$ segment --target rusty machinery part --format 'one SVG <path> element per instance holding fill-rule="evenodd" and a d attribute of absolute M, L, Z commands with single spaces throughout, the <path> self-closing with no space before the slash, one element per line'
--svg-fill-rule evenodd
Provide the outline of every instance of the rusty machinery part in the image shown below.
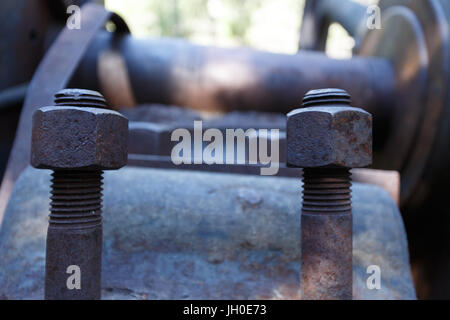
<path fill-rule="evenodd" d="M 411 243 L 411 261 L 416 280 L 419 297 L 435 298 L 449 297 L 448 280 L 448 205 L 446 192 L 450 175 L 450 105 L 449 88 L 450 54 L 449 39 L 450 2 L 445 0 L 422 0 L 400 1 L 383 0 L 378 4 L 382 9 L 381 20 L 382 29 L 368 32 L 357 54 L 368 56 L 377 56 L 390 60 L 397 74 L 398 97 L 390 115 L 388 131 L 390 138 L 377 156 L 381 167 L 391 167 L 401 172 L 402 186 L 401 199 L 408 217 L 405 221 Z M 395 157 L 388 156 L 395 153 Z"/>
<path fill-rule="evenodd" d="M 388 108 L 392 105 L 394 98 L 395 77 L 390 63 L 383 59 L 357 57 L 351 60 L 333 60 L 323 54 L 304 52 L 294 55 L 273 54 L 249 49 L 226 49 L 194 45 L 182 40 L 168 39 L 160 40 L 136 39 L 130 36 L 112 39 L 107 32 L 99 34 L 81 63 L 73 80 L 74 87 L 81 84 L 93 89 L 101 88 L 99 76 L 92 76 L 92 70 L 98 70 L 99 59 L 104 51 L 116 51 L 122 54 L 127 66 L 134 95 L 138 103 L 151 102 L 186 106 L 202 110 L 217 111 L 246 110 L 275 111 L 287 113 L 309 89 L 320 87 L 342 87 L 350 92 L 356 104 L 362 106 L 371 113 L 380 115 L 376 118 L 382 123 L 382 115 L 388 114 Z M 113 67 L 110 71 L 111 78 L 116 71 Z M 315 72 L 308 71 L 313 66 Z M 117 88 L 109 91 L 121 91 Z"/>
<path fill-rule="evenodd" d="M 295 55 L 270 53 L 246 48 L 224 48 L 195 45 L 181 39 L 138 39 L 128 35 L 114 38 L 108 32 L 99 32 L 80 64 L 72 82 L 73 86 L 83 84 L 94 90 L 101 89 L 101 80 L 98 75 L 93 75 L 91 70 L 98 70 L 102 53 L 111 51 L 119 52 L 125 61 L 136 103 L 158 103 L 185 106 L 200 110 L 211 111 L 254 110 L 288 113 L 310 89 L 324 87 L 343 87 L 351 94 L 355 102 L 370 111 L 390 105 L 394 97 L 394 74 L 389 62 L 384 59 L 365 57 L 357 57 L 351 60 L 330 59 L 324 54 L 304 52 Z M 108 72 L 104 69 L 102 77 L 113 77 L 117 70 L 113 66 Z M 383 77 L 385 81 L 377 81 Z"/>
<path fill-rule="evenodd" d="M 302 108 L 318 105 L 325 105 L 329 104 L 340 105 L 351 105 L 351 98 L 349 94 L 344 90 L 332 88 L 330 89 L 322 89 L 312 90 L 307 93 L 304 97 L 302 103 Z"/>
<path fill-rule="evenodd" d="M 354 102 L 375 116 L 376 127 L 382 127 L 383 116 L 388 114 L 394 99 L 395 77 L 390 62 L 377 58 L 359 57 L 349 60 L 330 59 L 325 54 L 310 52 L 302 52 L 295 55 L 277 54 L 248 49 L 227 49 L 194 45 L 186 41 L 177 39 L 136 39 L 127 35 L 114 39 L 106 32 L 100 32 L 83 59 L 73 79 L 72 86 L 82 85 L 94 89 L 101 89 L 99 75 L 93 77 L 92 70 L 98 70 L 99 60 L 103 52 L 113 50 L 122 54 L 127 66 L 134 95 L 137 103 L 149 102 L 185 106 L 201 110 L 226 112 L 236 110 L 276 111 L 284 114 L 290 111 L 310 89 L 324 87 L 341 87 L 351 94 Z M 112 68 L 109 73 L 111 78 L 116 71 Z M 119 87 L 108 91 L 122 91 Z M 256 120 L 253 126 L 257 126 Z"/>
<path fill-rule="evenodd" d="M 79 99 L 89 93 L 88 98 L 105 99 L 97 92 L 75 89 L 64 89 L 55 94 L 55 101 L 60 101 L 62 95 L 65 100 L 64 105 L 48 106 L 37 109 L 33 116 L 31 155 L 31 163 L 35 168 L 58 170 L 113 170 L 118 169 L 125 165 L 127 161 L 128 150 L 127 146 L 128 140 L 128 120 L 118 112 L 105 109 L 106 102 L 103 102 L 102 108 L 97 108 L 98 100 L 94 100 L 93 107 L 87 104 L 89 100 Z"/>
<path fill-rule="evenodd" d="M 333 299 L 352 300 L 352 212 L 351 207 L 350 174 L 348 169 L 326 169 L 308 168 L 303 170 L 303 203 L 301 217 L 301 249 L 302 253 L 301 280 L 302 299 L 309 300 L 328 300 Z"/>
<path fill-rule="evenodd" d="M 396 80 L 397 99 L 389 115 L 389 138 L 379 153 L 377 161 L 379 167 L 384 168 L 390 167 L 401 172 L 402 182 L 402 203 L 409 201 L 409 206 L 414 207 L 415 201 L 419 204 L 428 196 L 432 187 L 439 185 L 450 177 L 450 152 L 448 146 L 450 131 L 450 112 L 449 85 L 450 55 L 448 25 L 450 18 L 450 2 L 443 0 L 426 0 L 398 1 L 384 0 L 379 3 L 382 10 L 381 21 L 382 29 L 369 31 L 364 38 L 358 53 L 364 56 L 378 56 L 391 61 L 397 75 Z"/>
<path fill-rule="evenodd" d="M 91 70 L 96 70 L 101 53 L 112 49 L 123 55 L 137 103 L 151 102 L 180 105 L 204 110 L 225 111 L 254 109 L 264 111 L 288 112 L 309 89 L 323 87 L 341 87 L 351 94 L 356 105 L 360 106 L 374 116 L 374 167 L 400 171 L 402 178 L 401 205 L 415 207 L 427 196 L 432 186 L 450 174 L 448 166 L 450 155 L 444 137 L 449 136 L 449 109 L 445 103 L 448 89 L 447 76 L 449 68 L 447 27 L 450 13 L 449 3 L 442 0 L 423 0 L 403 1 L 380 1 L 383 28 L 362 32 L 361 45 L 356 51 L 359 55 L 347 60 L 334 60 L 319 52 L 300 52 L 296 55 L 274 54 L 246 49 L 225 49 L 192 45 L 185 41 L 169 39 L 137 40 L 129 36 L 111 40 L 108 34 L 99 34 L 79 68 L 74 80 L 95 89 L 100 87 L 98 77 L 93 77 Z M 334 19 L 344 24 L 352 15 Z"/>
<path fill-rule="evenodd" d="M 372 152 L 372 122 L 371 115 L 362 109 L 350 107 L 350 96 L 342 89 L 323 89 L 308 91 L 303 100 L 303 107 L 292 111 L 287 116 L 287 166 L 303 168 L 303 202 L 301 220 L 301 241 L 302 251 L 301 286 L 303 299 L 352 299 L 352 218 L 350 168 L 367 166 L 371 164 Z"/>
<path fill-rule="evenodd" d="M 31 164 L 37 168 L 53 169 L 51 206 L 47 236 L 45 286 L 45 299 L 100 299 L 101 287 L 102 217 L 102 170 L 118 169 L 127 163 L 127 146 L 128 120 L 117 112 L 105 109 L 106 103 L 99 92 L 77 89 L 65 89 L 55 94 L 56 106 L 39 108 L 33 116 L 31 156 Z M 67 273 L 73 265 L 82 273 L 80 290 L 68 290 L 67 285 Z M 95 108 L 98 104 L 102 108 Z M 89 106 L 90 101 L 93 105 Z"/>
<path fill-rule="evenodd" d="M 46 243 L 45 280 L 44 296 L 46 300 L 94 300 L 101 298 L 101 265 L 102 243 L 102 220 L 101 216 L 102 206 L 102 171 L 87 171 L 79 170 L 61 171 L 53 171 L 51 205 Z M 76 272 L 80 272 L 80 286 L 71 291 L 67 284 L 68 277 Z"/>
<path fill-rule="evenodd" d="M 243 164 L 174 164 L 171 159 L 171 151 L 177 142 L 170 139 L 172 131 L 178 128 L 186 128 L 193 136 L 194 132 L 194 120 L 201 120 L 203 129 L 218 128 L 224 135 L 227 128 L 240 128 L 245 131 L 249 129 L 277 129 L 286 127 L 286 115 L 275 113 L 233 111 L 229 113 L 215 117 L 203 116 L 194 110 L 173 106 L 151 104 L 153 105 L 142 105 L 135 109 L 121 109 L 122 114 L 129 119 L 128 164 L 135 166 L 193 170 L 212 171 L 253 175 L 259 175 L 261 165 Z M 397 204 L 399 204 L 400 180 L 398 171 L 391 171 L 368 169 L 353 169 L 352 174 L 353 181 L 369 183 L 381 186 L 390 194 Z M 302 173 L 301 169 L 286 168 L 286 136 L 284 128 L 277 138 L 270 136 L 265 137 L 270 147 L 275 139 L 279 147 L 279 170 L 277 176 L 299 177 Z M 258 133 L 249 136 L 245 148 L 245 154 L 249 154 L 250 139 L 258 139 Z"/>
<path fill-rule="evenodd" d="M 116 33 L 127 33 L 128 29 L 125 23 L 119 16 L 107 11 L 100 4 L 88 3 L 81 8 L 81 18 L 83 22 L 83 32 L 66 28 L 63 29 L 45 55 L 33 77 L 27 91 L 27 95 L 24 103 L 14 143 L 0 190 L 0 221 L 8 201 L 14 182 L 30 160 L 30 147 L 32 114 L 40 106 L 51 105 L 54 93 L 66 87 L 73 73 L 95 35 L 105 24 L 109 20 L 116 24 Z"/>
<path fill-rule="evenodd" d="M 302 36 L 306 33 L 305 42 L 300 48 L 324 51 L 325 47 L 326 30 L 331 21 L 340 23 L 355 39 L 354 52 L 360 56 L 380 57 L 390 61 L 395 71 L 395 100 L 391 107 L 372 113 L 377 124 L 374 134 L 376 152 L 375 157 L 375 167 L 401 171 L 402 182 L 401 203 L 407 207 L 415 208 L 427 198 L 433 186 L 439 186 L 450 177 L 448 138 L 450 134 L 450 115 L 448 93 L 448 78 L 450 58 L 448 27 L 450 16 L 450 4 L 444 0 L 381 0 L 378 4 L 381 10 L 381 29 L 370 30 L 362 27 L 368 17 L 367 12 L 351 1 L 344 1 L 337 6 L 332 4 L 332 0 L 307 1 L 305 8 L 304 18 L 307 22 L 303 27 Z M 341 8 L 352 8 L 353 15 L 347 14 Z M 380 126 L 378 120 L 381 115 L 383 119 Z M 385 77 L 381 77 L 378 81 L 384 81 Z"/>
<path fill-rule="evenodd" d="M 300 288 L 300 227 L 301 205 L 299 180 L 273 177 L 257 177 L 182 170 L 169 170 L 126 166 L 117 173 L 105 172 L 105 190 L 103 223 L 104 253 L 102 259 L 102 299 L 298 299 Z M 415 299 L 408 260 L 406 237 L 398 209 L 384 190 L 373 186 L 354 183 L 352 189 L 354 224 L 354 299 Z M 41 231 L 47 227 L 46 214 L 49 202 L 42 195 L 48 192 L 48 172 L 27 168 L 17 183 L 20 188 L 15 188 L 12 197 L 15 201 L 7 210 L 4 223 L 12 228 L 2 228 L 0 238 L 3 242 L 0 253 L 0 294 L 10 299 L 39 299 L 43 293 L 43 272 L 27 272 L 33 264 L 35 269 L 43 270 L 43 262 L 35 258 L 45 256 L 45 234 Z M 382 290 L 366 290 L 367 266 L 382 260 Z"/>
<path fill-rule="evenodd" d="M 292 111 L 287 116 L 287 166 L 306 168 L 329 167 L 343 167 L 347 168 L 360 167 L 366 167 L 372 163 L 372 118 L 370 114 L 362 109 L 350 107 L 350 96 L 342 89 L 326 89 L 324 90 L 312 90 L 306 94 L 303 100 L 303 107 Z"/>
<path fill-rule="evenodd" d="M 118 169 L 126 164 L 128 131 L 127 119 L 115 111 L 97 108 L 64 106 L 51 106 L 39 108 L 34 114 L 33 121 L 31 156 L 31 163 L 34 167 L 44 169 L 85 169 L 108 170 Z"/>
<path fill-rule="evenodd" d="M 355 103 L 374 115 L 375 128 L 374 137 L 375 167 L 400 171 L 403 179 L 402 194 L 402 205 L 411 204 L 411 193 L 416 200 L 425 197 L 430 185 L 447 173 L 449 155 L 444 147 L 438 148 L 434 142 L 436 136 L 440 137 L 436 142 L 441 146 L 445 145 L 444 135 L 432 131 L 441 130 L 443 134 L 449 130 L 445 120 L 444 109 L 434 108 L 432 120 L 441 119 L 435 126 L 429 121 L 420 128 L 433 127 L 426 132 L 417 132 L 417 111 L 430 104 L 420 102 L 433 99 L 442 106 L 446 93 L 446 62 L 438 56 L 445 56 L 447 40 L 445 30 L 449 9 L 445 1 L 426 0 L 403 2 L 382 2 L 382 18 L 389 8 L 409 12 L 407 19 L 414 18 L 419 21 L 414 28 L 420 30 L 433 29 L 423 33 L 427 43 L 436 44 L 417 55 L 417 50 L 405 50 L 408 44 L 399 40 L 389 46 L 382 46 L 387 53 L 378 57 L 355 57 L 349 60 L 333 60 L 320 53 L 308 53 L 302 52 L 295 56 L 271 54 L 252 50 L 233 49 L 229 50 L 191 45 L 180 40 L 137 40 L 127 36 L 113 38 L 109 33 L 99 33 L 88 51 L 73 80 L 75 85 L 81 85 L 98 90 L 101 81 L 92 74 L 92 70 L 98 70 L 98 59 L 104 51 L 119 51 L 124 58 L 134 94 L 138 103 L 147 102 L 158 102 L 212 110 L 254 109 L 286 112 L 309 90 L 315 87 L 341 87 L 350 92 Z M 394 64 L 402 61 L 404 52 L 411 52 L 411 56 L 434 56 L 428 59 L 435 65 L 441 61 L 441 68 L 436 67 L 433 77 L 441 79 L 434 81 L 437 94 L 432 95 L 430 85 L 423 89 L 425 76 L 423 70 L 407 83 L 400 81 L 409 71 Z M 371 34 L 382 34 L 385 29 L 370 31 L 363 39 L 360 54 L 371 55 L 368 45 Z M 407 105 L 409 110 L 400 124 L 393 123 L 394 116 L 404 112 Z M 415 148 L 411 144 L 418 137 L 426 141 L 423 148 Z M 410 162 L 413 153 L 418 154 L 419 164 L 414 173 L 410 170 L 417 162 Z M 436 164 L 432 171 L 424 165 L 431 157 Z M 438 23 L 424 23 L 421 15 L 425 15 Z M 421 40 L 417 39 L 410 44 L 415 47 Z M 401 34 L 394 39 L 409 38 Z M 419 7 L 426 13 L 415 13 Z M 395 15 L 392 20 L 404 21 Z M 399 136 L 406 140 L 399 143 Z M 104 71 L 102 77 L 107 77 L 108 73 Z M 424 195 L 419 196 L 418 187 Z M 394 28 L 397 32 L 401 32 L 401 28 Z M 438 39 L 443 41 L 433 41 L 429 39 Z M 111 69 L 111 75 L 117 72 Z M 395 150 L 389 146 L 396 146 Z"/>

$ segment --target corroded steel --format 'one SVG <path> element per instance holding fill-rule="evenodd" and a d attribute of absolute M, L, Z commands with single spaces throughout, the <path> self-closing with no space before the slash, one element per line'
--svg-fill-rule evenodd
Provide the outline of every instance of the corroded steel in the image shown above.
<path fill-rule="evenodd" d="M 287 117 L 287 165 L 297 167 L 317 167 L 334 165 L 348 168 L 357 167 L 364 167 L 371 164 L 372 154 L 372 132 L 367 128 L 371 128 L 372 120 L 371 115 L 362 109 L 350 107 L 350 97 L 342 90 L 331 90 L 311 90 L 305 97 L 303 104 L 304 108 L 297 109 L 289 113 Z"/>
<path fill-rule="evenodd" d="M 55 106 L 39 108 L 33 116 L 31 163 L 34 167 L 54 170 L 52 183 L 51 210 L 47 235 L 45 286 L 45 299 L 99 299 L 101 294 L 102 210 L 102 170 L 112 170 L 125 166 L 127 158 L 128 120 L 117 112 L 106 109 L 106 102 L 99 92 L 75 89 L 66 89 L 55 94 Z M 71 272 L 79 272 L 80 287 L 70 288 L 67 283 Z M 70 270 L 75 266 L 79 271 Z"/>
<path fill-rule="evenodd" d="M 68 106 L 51 106 L 41 108 L 36 111 L 33 117 L 32 146 L 31 153 L 31 163 L 34 167 L 44 169 L 95 169 L 100 170 L 117 169 L 126 164 L 127 156 L 127 137 L 128 123 L 127 119 L 115 111 L 97 108 Z"/>
<path fill-rule="evenodd" d="M 361 109 L 350 107 L 350 96 L 342 89 L 322 89 L 309 91 L 303 101 L 303 108 L 289 112 L 287 122 L 287 165 L 293 167 L 303 167 L 303 202 L 301 218 L 301 244 L 302 248 L 301 287 L 303 299 L 352 299 L 352 220 L 350 167 L 364 167 L 371 164 L 372 150 L 372 122 L 371 115 Z"/>
<path fill-rule="evenodd" d="M 102 239 L 102 219 L 101 215 L 102 207 L 102 171 L 70 170 L 59 170 L 53 172 L 51 204 L 46 244 L 45 287 L 45 299 L 49 300 L 84 299 L 89 300 L 101 298 L 101 271 Z M 70 276 L 79 276 L 80 288 L 69 288 L 67 282 L 71 283 Z M 70 270 L 71 266 L 79 267 L 79 275 L 74 273 L 78 271 Z"/>
<path fill-rule="evenodd" d="M 303 172 L 303 203 L 301 217 L 301 248 L 302 252 L 301 283 L 302 299 L 322 300 L 327 299 L 352 299 L 352 219 L 350 183 L 350 175 L 349 170 L 340 168 L 332 169 L 305 168 Z"/>

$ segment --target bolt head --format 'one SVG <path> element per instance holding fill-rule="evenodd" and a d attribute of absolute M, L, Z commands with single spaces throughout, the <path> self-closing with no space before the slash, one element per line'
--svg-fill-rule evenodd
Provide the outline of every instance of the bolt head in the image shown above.
<path fill-rule="evenodd" d="M 370 114 L 361 109 L 348 106 L 337 106 L 315 107 L 303 108 L 294 110 L 287 115 L 287 165 L 291 167 L 342 167 L 346 168 L 363 167 L 370 165 L 372 161 L 372 118 Z"/>
<path fill-rule="evenodd" d="M 128 120 L 117 112 L 108 109 L 65 106 L 44 107 L 37 110 L 33 116 L 31 159 L 31 164 L 37 168 L 58 170 L 59 169 L 79 169 L 108 170 L 117 169 L 125 165 L 127 161 Z"/>

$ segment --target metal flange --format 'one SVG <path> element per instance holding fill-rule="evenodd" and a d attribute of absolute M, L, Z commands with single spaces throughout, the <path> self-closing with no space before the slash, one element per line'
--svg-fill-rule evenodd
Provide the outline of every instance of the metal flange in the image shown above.
<path fill-rule="evenodd" d="M 402 192 L 401 201 L 413 206 L 415 201 L 419 202 L 425 198 L 431 185 L 436 184 L 440 176 L 437 172 L 448 172 L 448 159 L 450 159 L 450 153 L 443 148 L 448 140 L 441 138 L 448 136 L 450 117 L 450 102 L 447 98 L 449 89 L 448 78 L 450 64 L 448 23 L 450 14 L 450 5 L 444 0 L 386 0 L 380 2 L 382 28 L 368 31 L 362 40 L 358 55 L 382 57 L 392 62 L 396 76 L 396 100 L 391 109 L 384 112 L 385 118 L 383 122 L 388 124 L 384 141 L 376 156 L 376 166 L 400 171 L 402 176 Z M 432 166 L 431 161 L 436 162 Z"/>

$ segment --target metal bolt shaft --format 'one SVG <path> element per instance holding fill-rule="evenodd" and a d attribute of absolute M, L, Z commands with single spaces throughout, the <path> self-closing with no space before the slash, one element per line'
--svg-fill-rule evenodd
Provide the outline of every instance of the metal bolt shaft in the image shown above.
<path fill-rule="evenodd" d="M 363 167 L 371 164 L 372 146 L 372 122 L 370 114 L 361 109 L 350 106 L 350 97 L 346 91 L 339 89 L 322 89 L 309 91 L 304 97 L 302 108 L 294 110 L 287 115 L 287 166 L 303 168 L 303 202 L 301 216 L 301 294 L 303 299 L 352 299 L 352 216 L 350 168 L 355 167 Z"/>
<path fill-rule="evenodd" d="M 301 244 L 302 258 L 301 277 L 302 299 L 352 299 L 352 221 L 350 181 L 350 173 L 348 169 L 340 168 L 305 168 L 303 172 L 303 204 L 301 218 Z"/>
<path fill-rule="evenodd" d="M 326 167 L 322 168 L 303 168 L 303 201 L 301 219 L 301 245 L 302 257 L 301 278 L 302 298 L 315 300 L 332 299 L 352 299 L 352 225 L 351 188 L 350 172 L 348 168 L 336 167 Z M 302 106 L 313 108 L 317 106 L 338 105 L 350 106 L 350 97 L 344 90 L 328 90 L 310 91 L 304 98 Z"/>
<path fill-rule="evenodd" d="M 51 210 L 47 235 L 45 283 L 45 299 L 101 299 L 101 265 L 102 243 L 102 170 L 54 170 L 51 189 Z M 106 108 L 106 103 L 102 95 L 94 91 L 75 89 L 66 89 L 55 94 L 55 106 L 93 107 Z M 69 288 L 76 285 L 76 278 L 72 284 L 70 278 L 74 272 L 71 266 L 79 267 L 80 277 L 80 287 Z"/>

